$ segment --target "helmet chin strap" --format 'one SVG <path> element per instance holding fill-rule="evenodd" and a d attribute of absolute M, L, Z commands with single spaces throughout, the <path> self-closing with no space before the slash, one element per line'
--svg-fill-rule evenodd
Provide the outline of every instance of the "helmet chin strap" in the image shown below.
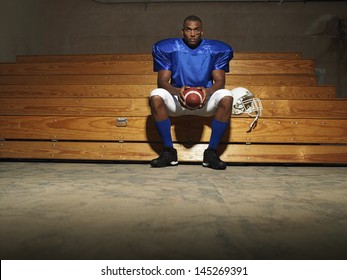
<path fill-rule="evenodd" d="M 257 125 L 258 121 L 260 115 L 259 115 L 257 111 L 257 116 L 255 117 L 253 121 L 249 127 L 248 131 L 246 132 L 249 133 L 255 129 Z"/>
<path fill-rule="evenodd" d="M 243 102 L 244 107 L 244 111 L 251 117 L 254 117 L 254 119 L 250 125 L 248 130 L 247 133 L 249 133 L 255 129 L 257 125 L 260 115 L 261 117 L 262 111 L 262 107 L 261 100 L 258 98 L 253 98 Z M 249 106 L 247 109 L 247 105 Z M 255 112 L 255 116 L 254 114 Z"/>

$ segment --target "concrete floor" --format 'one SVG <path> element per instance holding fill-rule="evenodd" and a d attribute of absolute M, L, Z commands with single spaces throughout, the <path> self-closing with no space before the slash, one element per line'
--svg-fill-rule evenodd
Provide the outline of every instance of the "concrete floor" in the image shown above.
<path fill-rule="evenodd" d="M 295 166 L 229 166 L 224 172 L 204 168 L 196 164 L 187 164 L 161 169 L 151 169 L 147 163 L 74 163 L 42 162 L 0 162 L 0 259 L 236 259 L 347 259 L 347 167 Z"/>

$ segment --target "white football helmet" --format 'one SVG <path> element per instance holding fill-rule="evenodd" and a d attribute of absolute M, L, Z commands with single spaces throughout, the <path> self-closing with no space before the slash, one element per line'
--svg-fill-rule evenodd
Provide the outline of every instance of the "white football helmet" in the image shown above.
<path fill-rule="evenodd" d="M 262 107 L 261 100 L 258 98 L 254 98 L 254 95 L 247 89 L 242 87 L 238 87 L 236 88 L 231 90 L 231 93 L 233 97 L 232 115 L 233 114 L 237 115 L 241 114 L 246 113 L 251 117 L 255 118 L 251 124 L 248 131 L 246 132 L 250 132 L 256 127 L 258 120 L 262 113 L 263 108 Z"/>

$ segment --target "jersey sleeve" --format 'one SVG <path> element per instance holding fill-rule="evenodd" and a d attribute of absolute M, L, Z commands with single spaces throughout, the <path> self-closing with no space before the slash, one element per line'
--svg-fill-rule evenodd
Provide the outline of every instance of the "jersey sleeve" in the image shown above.
<path fill-rule="evenodd" d="M 225 70 L 223 71 L 228 72 L 230 71 L 229 67 L 229 63 L 230 61 L 233 57 L 233 49 L 230 47 L 229 47 L 224 51 L 219 53 L 216 60 L 214 68 L 216 68 L 213 70 Z"/>
<path fill-rule="evenodd" d="M 152 49 L 153 63 L 153 68 L 154 72 L 157 72 L 161 70 L 171 70 L 171 62 L 170 53 L 162 49 L 159 44 L 154 44 Z"/>

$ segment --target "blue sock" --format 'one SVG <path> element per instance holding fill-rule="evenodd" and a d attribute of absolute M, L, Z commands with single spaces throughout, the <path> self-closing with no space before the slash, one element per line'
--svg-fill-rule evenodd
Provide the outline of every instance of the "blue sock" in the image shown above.
<path fill-rule="evenodd" d="M 214 119 L 211 124 L 212 130 L 209 144 L 208 148 L 211 149 L 217 149 L 217 147 L 226 129 L 229 125 L 229 122 L 226 123 L 218 121 Z"/>
<path fill-rule="evenodd" d="M 165 147 L 173 147 L 173 145 L 171 133 L 171 122 L 169 118 L 168 119 L 161 121 L 155 122 L 155 125 L 162 140 Z"/>

